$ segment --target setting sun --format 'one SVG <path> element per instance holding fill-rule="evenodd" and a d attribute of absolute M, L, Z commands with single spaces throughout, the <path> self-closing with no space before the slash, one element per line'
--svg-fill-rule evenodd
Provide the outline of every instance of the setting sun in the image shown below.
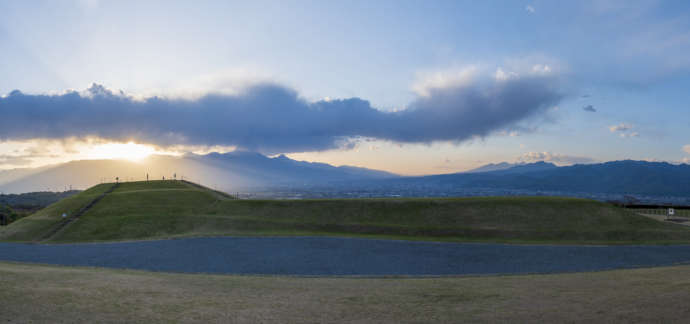
<path fill-rule="evenodd" d="M 156 152 L 155 148 L 149 145 L 138 144 L 131 142 L 126 143 L 107 143 L 94 146 L 84 153 L 84 154 L 87 159 L 123 159 L 133 161 L 139 161 Z"/>

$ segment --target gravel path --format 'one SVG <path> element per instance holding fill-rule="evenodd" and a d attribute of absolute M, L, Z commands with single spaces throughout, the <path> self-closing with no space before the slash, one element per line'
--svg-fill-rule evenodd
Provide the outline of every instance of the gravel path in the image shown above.
<path fill-rule="evenodd" d="M 676 217 L 668 219 L 666 215 L 647 214 L 639 213 L 637 214 L 640 215 L 659 221 L 669 223 L 678 224 L 676 225 L 690 226 L 690 220 L 685 218 L 686 217 Z"/>
<path fill-rule="evenodd" d="M 660 246 L 563 246 L 417 242 L 385 240 L 315 237 L 217 237 L 133 242 L 74 244 L 34 244 L 0 243 L 0 260 L 51 264 L 136 269 L 157 271 L 241 274 L 308 275 L 430 275 L 502 274 L 569 272 L 670 265 L 690 262 L 690 245 Z"/>

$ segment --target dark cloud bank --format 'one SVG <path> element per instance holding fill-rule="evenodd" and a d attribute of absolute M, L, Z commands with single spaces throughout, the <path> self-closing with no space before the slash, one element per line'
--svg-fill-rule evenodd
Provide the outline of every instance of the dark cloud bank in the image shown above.
<path fill-rule="evenodd" d="M 427 143 L 435 141 L 462 141 L 512 127 L 518 122 L 542 112 L 558 102 L 562 97 L 547 77 L 528 77 L 509 80 L 496 80 L 470 85 L 430 89 L 427 96 L 421 96 L 402 111 L 386 112 L 373 108 L 368 101 L 357 98 L 312 102 L 304 100 L 293 90 L 274 84 L 255 85 L 236 95 L 207 95 L 197 99 L 175 99 L 154 97 L 141 100 L 136 100 L 121 93 L 117 94 L 95 84 L 85 93 L 71 92 L 59 95 L 30 95 L 15 91 L 0 99 L 0 140 L 13 140 L 94 136 L 114 140 L 133 140 L 160 145 L 235 145 L 243 149 L 271 153 L 283 153 L 321 150 L 340 147 L 351 137 L 367 137 L 406 143 Z"/>

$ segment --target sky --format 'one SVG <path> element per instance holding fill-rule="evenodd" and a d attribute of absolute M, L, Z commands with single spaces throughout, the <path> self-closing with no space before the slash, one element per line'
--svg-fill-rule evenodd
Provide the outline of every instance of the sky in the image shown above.
<path fill-rule="evenodd" d="M 271 156 L 285 154 L 294 159 L 373 168 L 408 175 L 460 172 L 490 163 L 547 161 L 562 165 L 629 159 L 690 163 L 690 108 L 688 101 L 690 76 L 690 3 L 684 1 L 172 1 L 0 1 L 0 169 L 32 167 L 78 159 L 121 158 L 138 159 L 149 154 L 175 154 L 241 150 L 257 151 Z"/>

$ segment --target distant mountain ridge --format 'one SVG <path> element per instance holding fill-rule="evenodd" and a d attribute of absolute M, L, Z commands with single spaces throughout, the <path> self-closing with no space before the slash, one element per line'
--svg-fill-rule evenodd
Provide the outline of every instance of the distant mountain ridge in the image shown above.
<path fill-rule="evenodd" d="M 464 172 L 465 173 L 485 173 L 490 172 L 507 174 L 516 173 L 523 173 L 550 170 L 558 167 L 554 164 L 549 162 L 539 161 L 540 162 L 528 163 L 510 163 L 504 162 L 496 164 L 490 164 L 474 169 Z"/>
<path fill-rule="evenodd" d="M 517 166 L 521 164 L 504 162 L 500 162 L 500 163 L 493 164 L 495 163 L 491 163 L 463 172 L 464 173 L 479 173 L 496 171 L 508 169 Z"/>
<path fill-rule="evenodd" d="M 405 178 L 397 181 L 397 185 L 430 185 L 440 187 L 491 188 L 542 191 L 608 193 L 660 196 L 690 197 L 690 165 L 686 164 L 676 165 L 664 162 L 653 162 L 626 160 L 593 164 L 581 164 L 559 167 L 550 163 L 540 162 L 525 165 L 521 165 L 499 170 L 474 173 L 462 173 Z"/>
<path fill-rule="evenodd" d="M 253 168 L 261 171 L 261 176 L 269 178 L 273 181 L 280 179 L 284 181 L 294 181 L 296 178 L 301 180 L 317 178 L 321 181 L 331 181 L 352 180 L 362 178 L 384 178 L 397 177 L 397 175 L 388 172 L 358 167 L 346 166 L 342 166 L 336 167 L 329 164 L 316 162 L 299 161 L 291 159 L 284 155 L 280 155 L 274 158 L 270 158 L 258 153 L 252 152 L 231 152 L 223 154 L 217 153 L 212 153 L 205 155 L 186 155 L 190 158 L 208 163 L 215 163 L 236 168 Z"/>
<path fill-rule="evenodd" d="M 160 155 L 150 157 L 140 162 L 134 162 L 123 160 L 92 160 L 72 161 L 54 166 L 37 169 L 20 169 L 3 171 L 0 181 L 0 191 L 8 193 L 16 193 L 38 191 L 61 191 L 67 188 L 84 189 L 102 182 L 113 182 L 117 176 L 121 181 L 136 180 L 145 180 L 148 173 L 150 179 L 171 178 L 176 175 L 178 179 L 184 178 L 226 191 L 247 190 L 258 187 L 324 185 L 334 182 L 373 180 L 399 177 L 398 175 L 381 171 L 349 166 L 338 167 L 323 163 L 316 163 L 293 160 L 283 155 L 272 158 L 253 152 L 236 151 L 227 153 L 212 153 L 204 155 L 188 154 L 180 157 Z"/>
<path fill-rule="evenodd" d="M 347 196 L 363 197 L 384 196 L 415 196 L 458 194 L 471 189 L 481 193 L 516 191 L 531 193 L 549 192 L 566 196 L 576 193 L 594 193 L 659 197 L 690 197 L 690 165 L 627 160 L 593 164 L 582 164 L 560 167 L 548 162 L 522 163 L 515 164 L 505 163 L 492 164 L 462 173 L 405 177 L 382 171 L 348 166 L 337 167 L 324 163 L 297 161 L 282 155 L 271 158 L 254 152 L 235 151 L 228 153 L 212 153 L 204 155 L 189 154 L 182 156 L 152 156 L 140 163 L 112 160 L 75 161 L 35 170 L 19 170 L 19 175 L 5 170 L 0 179 L 0 192 L 15 193 L 37 191 L 62 191 L 71 185 L 75 189 L 84 189 L 100 182 L 111 182 L 118 176 L 122 181 L 144 180 L 147 173 L 151 179 L 171 178 L 175 173 L 178 179 L 184 178 L 226 192 L 246 192 L 298 190 L 305 193 L 314 192 L 328 192 L 328 197 Z"/>

